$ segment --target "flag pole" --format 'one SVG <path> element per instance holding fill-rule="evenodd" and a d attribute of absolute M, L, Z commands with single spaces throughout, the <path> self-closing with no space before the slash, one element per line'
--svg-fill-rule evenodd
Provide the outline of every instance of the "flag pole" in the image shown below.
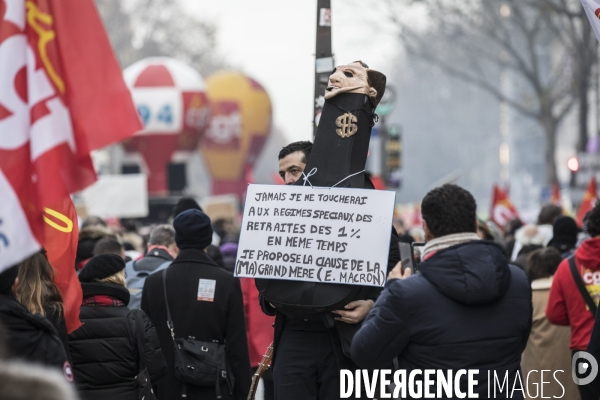
<path fill-rule="evenodd" d="M 316 134 L 317 127 L 324 102 L 324 97 L 323 97 L 329 76 L 335 65 L 333 58 L 331 40 L 331 0 L 317 0 L 316 42 L 315 59 L 315 79 L 313 125 L 313 139 Z"/>

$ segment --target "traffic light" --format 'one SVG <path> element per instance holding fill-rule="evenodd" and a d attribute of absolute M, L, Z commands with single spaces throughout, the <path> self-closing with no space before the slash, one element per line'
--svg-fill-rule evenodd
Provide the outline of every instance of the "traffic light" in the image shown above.
<path fill-rule="evenodd" d="M 402 168 L 402 128 L 398 125 L 390 125 L 387 129 L 387 138 L 385 146 L 385 154 L 384 154 L 387 173 L 386 182 L 389 187 L 399 188 L 401 184 L 399 176 L 400 169 Z"/>
<path fill-rule="evenodd" d="M 580 165 L 578 157 L 574 156 L 573 156 L 568 159 L 567 164 L 568 169 L 571 171 L 570 182 L 570 187 L 575 187 L 576 183 L 576 176 L 577 172 L 579 169 Z"/>

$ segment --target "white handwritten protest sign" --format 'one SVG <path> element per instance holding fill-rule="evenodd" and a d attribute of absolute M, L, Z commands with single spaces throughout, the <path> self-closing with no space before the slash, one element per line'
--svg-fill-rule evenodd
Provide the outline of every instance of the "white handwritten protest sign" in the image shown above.
<path fill-rule="evenodd" d="M 297 186 L 249 185 L 247 194 L 235 271 L 235 276 L 246 277 L 382 286 L 385 282 L 395 196 L 395 192 L 340 188 L 316 188 Z"/>

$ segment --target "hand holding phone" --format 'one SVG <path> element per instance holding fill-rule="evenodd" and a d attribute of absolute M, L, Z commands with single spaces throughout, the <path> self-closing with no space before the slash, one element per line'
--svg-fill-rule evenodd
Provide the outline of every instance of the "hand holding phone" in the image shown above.
<path fill-rule="evenodd" d="M 412 275 L 412 270 L 409 268 L 405 268 L 403 264 L 405 263 L 403 262 L 398 262 L 396 266 L 392 269 L 388 275 L 387 279 L 388 281 L 394 279 L 403 279 L 408 277 Z"/>

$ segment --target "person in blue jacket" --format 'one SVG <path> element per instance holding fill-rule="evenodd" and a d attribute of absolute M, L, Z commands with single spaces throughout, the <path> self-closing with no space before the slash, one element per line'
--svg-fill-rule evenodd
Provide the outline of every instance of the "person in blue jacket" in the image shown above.
<path fill-rule="evenodd" d="M 424 198 L 421 206 L 426 243 L 418 273 L 411 276 L 410 270 L 402 271 L 401 262 L 390 272 L 385 288 L 351 344 L 352 360 L 361 368 L 389 368 L 397 356 L 397 367 L 408 375 L 413 371 L 439 370 L 454 377 L 462 370 L 479 370 L 474 378 L 477 382 L 471 390 L 482 398 L 504 398 L 523 399 L 524 377 L 520 375 L 520 361 L 530 333 L 532 316 L 531 290 L 525 273 L 517 267 L 508 264 L 502 248 L 493 242 L 478 239 L 477 230 L 476 203 L 472 195 L 460 186 L 447 184 L 430 191 Z M 442 391 L 442 398 L 455 398 L 457 391 L 467 393 L 468 374 L 460 374 L 452 396 Z M 436 376 L 428 392 L 438 394 Z M 496 383 L 495 376 L 501 384 L 508 378 L 502 390 Z M 424 384 L 423 374 L 412 374 Z"/>

